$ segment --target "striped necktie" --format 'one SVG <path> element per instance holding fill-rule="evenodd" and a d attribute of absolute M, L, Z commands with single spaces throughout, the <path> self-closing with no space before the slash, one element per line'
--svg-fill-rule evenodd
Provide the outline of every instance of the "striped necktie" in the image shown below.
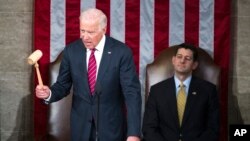
<path fill-rule="evenodd" d="M 88 67 L 88 81 L 91 94 L 92 96 L 94 93 L 94 92 L 96 81 L 96 72 L 97 68 L 95 56 L 94 55 L 95 49 L 92 49 L 91 52 L 91 54 L 89 58 Z"/>
<path fill-rule="evenodd" d="M 177 102 L 178 114 L 180 126 L 182 123 L 182 121 L 185 108 L 186 102 L 186 98 L 185 85 L 183 85 L 182 81 L 179 87 L 180 87 L 180 88 L 177 95 Z"/>

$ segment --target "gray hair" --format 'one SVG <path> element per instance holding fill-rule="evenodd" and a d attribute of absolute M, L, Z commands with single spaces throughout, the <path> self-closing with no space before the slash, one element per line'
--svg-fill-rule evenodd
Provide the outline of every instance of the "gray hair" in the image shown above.
<path fill-rule="evenodd" d="M 95 21 L 99 20 L 99 24 L 101 29 L 106 28 L 107 24 L 107 18 L 105 14 L 100 10 L 95 8 L 91 8 L 89 9 L 88 9 L 84 11 L 82 11 L 80 17 L 80 21 L 82 20 Z"/>

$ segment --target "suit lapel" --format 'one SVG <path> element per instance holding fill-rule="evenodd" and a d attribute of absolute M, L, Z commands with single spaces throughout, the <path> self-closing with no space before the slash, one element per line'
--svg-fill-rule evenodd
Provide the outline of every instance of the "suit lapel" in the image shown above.
<path fill-rule="evenodd" d="M 173 114 L 171 115 L 173 115 L 173 119 L 176 125 L 177 128 L 179 126 L 179 122 L 177 108 L 176 93 L 175 86 L 174 77 L 172 77 L 170 82 L 169 84 L 169 88 L 166 89 L 170 91 L 168 91 L 166 92 L 170 94 L 167 95 L 167 98 L 168 102 L 166 103 L 169 103 L 169 106 Z"/>
<path fill-rule="evenodd" d="M 97 78 L 96 84 L 102 85 L 101 84 L 101 82 L 104 76 L 106 71 L 109 66 L 111 61 L 112 51 L 112 43 L 109 37 L 106 36 L 106 39 L 103 52 L 99 68 Z M 97 85 L 96 86 L 97 88 Z"/>
<path fill-rule="evenodd" d="M 80 75 L 83 75 L 83 80 L 82 85 L 83 83 L 83 89 L 87 91 L 87 93 L 84 93 L 84 95 L 81 94 L 80 96 L 84 99 L 88 101 L 90 104 L 91 102 L 91 98 L 89 86 L 88 81 L 88 74 L 87 70 L 86 57 L 86 50 L 87 52 L 86 48 L 82 42 L 81 40 L 79 43 L 80 44 L 78 49 L 75 53 L 75 57 L 77 57 L 77 59 L 80 59 L 80 64 L 82 65 L 79 65 L 79 68 L 80 72 L 84 72 Z"/>
<path fill-rule="evenodd" d="M 189 90 L 187 99 L 185 109 L 183 120 L 183 123 L 181 124 L 185 124 L 185 122 L 188 118 L 190 114 L 192 111 L 193 104 L 194 106 L 195 104 L 196 98 L 198 94 L 197 92 L 197 88 L 196 90 L 198 84 L 197 84 L 195 80 L 196 80 L 193 76 L 191 81 Z"/>

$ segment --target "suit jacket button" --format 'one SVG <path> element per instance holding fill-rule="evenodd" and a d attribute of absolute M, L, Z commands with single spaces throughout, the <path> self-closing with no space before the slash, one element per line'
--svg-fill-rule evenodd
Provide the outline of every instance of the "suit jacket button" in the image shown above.
<path fill-rule="evenodd" d="M 179 141 L 183 141 L 182 140 L 181 137 L 182 139 L 182 134 L 180 132 L 179 137 Z"/>

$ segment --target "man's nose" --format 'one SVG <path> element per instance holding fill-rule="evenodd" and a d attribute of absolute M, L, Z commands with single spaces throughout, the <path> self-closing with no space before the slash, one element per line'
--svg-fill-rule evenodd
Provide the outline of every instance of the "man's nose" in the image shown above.
<path fill-rule="evenodd" d="M 87 34 L 83 33 L 82 36 L 83 40 L 88 40 L 89 38 L 89 36 Z"/>
<path fill-rule="evenodd" d="M 186 62 L 185 61 L 185 57 L 182 57 L 181 60 L 182 63 Z"/>

